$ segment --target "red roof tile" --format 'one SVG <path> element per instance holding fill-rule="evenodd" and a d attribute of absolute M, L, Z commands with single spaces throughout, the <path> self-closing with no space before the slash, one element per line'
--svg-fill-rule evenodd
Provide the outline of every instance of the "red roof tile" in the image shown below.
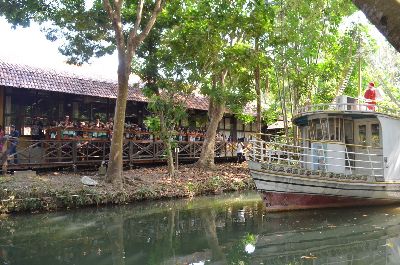
<path fill-rule="evenodd" d="M 117 82 L 108 80 L 102 80 L 65 72 L 50 70 L 18 64 L 7 63 L 0 60 L 0 86 L 5 86 L 15 88 L 22 88 L 31 89 L 90 96 L 108 98 L 117 98 Z M 189 109 L 208 110 L 208 101 L 207 97 L 196 95 L 192 95 L 187 100 L 187 106 Z M 128 100 L 133 101 L 148 102 L 148 98 L 144 96 L 141 90 L 138 86 L 131 86 L 128 95 Z M 253 114 L 254 110 L 246 106 L 245 113 Z"/>
<path fill-rule="evenodd" d="M 117 84 L 115 83 L 92 79 L 64 72 L 57 72 L 53 70 L 47 70 L 23 65 L 7 63 L 0 61 L 0 86 L 7 86 L 15 88 L 22 88 L 33 89 L 57 92 L 93 96 L 111 98 L 116 98 L 115 89 L 116 91 Z"/>

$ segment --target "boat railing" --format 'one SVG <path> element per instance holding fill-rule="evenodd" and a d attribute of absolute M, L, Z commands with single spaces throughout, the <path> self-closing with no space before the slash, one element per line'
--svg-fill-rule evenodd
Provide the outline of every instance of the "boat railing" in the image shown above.
<path fill-rule="evenodd" d="M 365 149 L 369 148 L 372 149 L 381 149 L 381 147 L 365 145 L 365 144 L 359 145 L 361 144 L 355 144 L 345 143 L 340 141 L 336 141 L 319 139 L 315 139 L 296 137 L 289 136 L 283 135 L 270 134 L 258 133 L 253 133 L 250 138 L 251 140 L 255 139 L 258 140 L 265 141 L 268 143 L 278 143 L 285 144 L 291 143 L 296 146 L 296 143 L 307 142 L 312 143 L 333 144 L 342 145 L 347 147 L 357 147 Z"/>
<path fill-rule="evenodd" d="M 258 162 L 269 164 L 284 165 L 296 168 L 312 169 L 318 171 L 335 173 L 343 170 L 339 168 L 346 168 L 344 175 L 356 175 L 360 173 L 375 177 L 383 178 L 383 156 L 380 150 L 374 152 L 370 147 L 366 147 L 360 151 L 354 151 L 329 149 L 328 146 L 320 145 L 323 147 L 311 147 L 284 143 L 276 142 L 268 142 L 261 140 L 251 140 L 251 151 L 247 155 L 249 159 Z"/>
<path fill-rule="evenodd" d="M 385 114 L 393 116 L 400 117 L 400 110 L 394 109 L 379 105 L 371 104 L 367 102 L 359 102 L 357 103 L 327 103 L 323 104 L 307 105 L 299 108 L 295 110 L 294 116 L 296 116 L 314 112 L 337 111 L 348 111 L 369 112 L 373 112 Z"/>

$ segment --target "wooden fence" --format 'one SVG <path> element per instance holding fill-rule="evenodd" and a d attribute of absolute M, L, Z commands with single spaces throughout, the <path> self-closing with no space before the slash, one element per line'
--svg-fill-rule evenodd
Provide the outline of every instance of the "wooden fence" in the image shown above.
<path fill-rule="evenodd" d="M 99 165 L 104 162 L 108 162 L 111 142 L 107 140 L 43 140 L 39 141 L 29 140 L 21 140 L 17 148 L 16 159 L 12 155 L 8 157 L 8 169 L 46 168 L 55 167 L 69 166 L 73 167 L 85 165 Z M 152 163 L 165 161 L 166 157 L 164 145 L 161 141 L 143 140 L 125 140 L 123 147 L 123 160 L 124 164 L 130 166 L 141 163 Z M 176 143 L 176 147 L 178 151 L 178 161 L 194 161 L 200 157 L 203 141 L 181 141 Z M 231 158 L 236 156 L 236 142 L 217 142 L 215 148 L 216 157 L 225 158 Z"/>

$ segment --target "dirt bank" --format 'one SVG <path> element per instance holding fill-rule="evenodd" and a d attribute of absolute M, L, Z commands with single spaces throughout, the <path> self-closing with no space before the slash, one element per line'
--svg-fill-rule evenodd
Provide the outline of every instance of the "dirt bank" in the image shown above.
<path fill-rule="evenodd" d="M 181 165 L 176 178 L 170 178 L 166 175 L 167 170 L 166 166 L 162 166 L 129 170 L 124 172 L 125 185 L 122 192 L 112 185 L 104 182 L 103 177 L 96 172 L 82 172 L 75 174 L 68 172 L 55 172 L 31 176 L 14 176 L 0 177 L 0 213 L 5 213 L 27 211 L 33 212 L 82 207 L 91 205 L 122 204 L 142 200 L 185 197 L 207 194 L 212 194 L 231 191 L 254 189 L 254 184 L 250 176 L 247 164 L 224 163 L 216 165 L 216 169 L 202 171 L 189 165 Z M 82 176 L 87 176 L 99 182 L 97 186 L 88 186 L 81 184 Z"/>

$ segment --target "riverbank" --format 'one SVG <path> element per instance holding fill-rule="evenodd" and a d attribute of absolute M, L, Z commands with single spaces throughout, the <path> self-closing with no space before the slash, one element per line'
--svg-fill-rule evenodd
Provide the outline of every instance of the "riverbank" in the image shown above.
<path fill-rule="evenodd" d="M 67 209 L 110 204 L 124 204 L 137 201 L 187 197 L 209 194 L 216 194 L 226 192 L 255 189 L 254 183 L 250 176 L 247 163 L 238 164 L 234 163 L 217 164 L 214 170 L 202 170 L 195 168 L 191 165 L 181 165 L 175 178 L 168 177 L 166 166 L 161 166 L 135 169 L 124 171 L 124 190 L 120 190 L 111 184 L 104 182 L 104 177 L 95 172 L 80 172 L 76 174 L 69 172 L 54 172 L 33 176 L 13 175 L 5 177 L 0 177 L 0 213 L 53 211 L 61 209 Z M 82 176 L 88 176 L 99 183 L 95 186 L 83 185 L 81 181 Z"/>

